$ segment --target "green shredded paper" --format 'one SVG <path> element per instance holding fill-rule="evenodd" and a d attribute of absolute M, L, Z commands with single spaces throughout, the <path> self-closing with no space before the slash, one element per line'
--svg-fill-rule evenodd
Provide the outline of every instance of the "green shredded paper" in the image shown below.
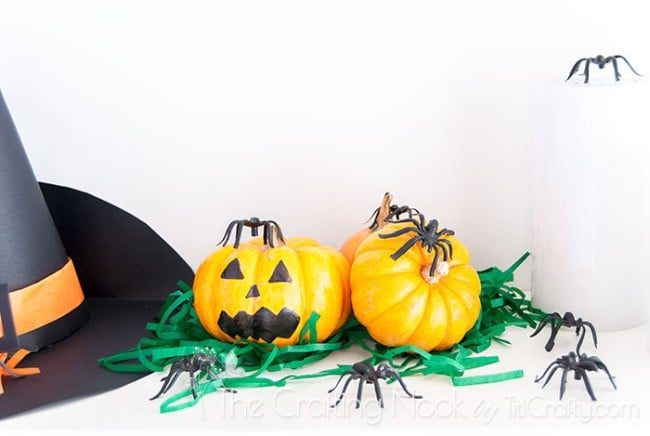
<path fill-rule="evenodd" d="M 206 332 L 199 321 L 193 306 L 193 291 L 185 282 L 178 282 L 178 289 L 169 295 L 154 322 L 148 323 L 145 328 L 152 333 L 150 337 L 142 338 L 135 348 L 98 360 L 108 370 L 119 372 L 162 372 L 174 361 L 200 352 L 214 354 L 225 365 L 218 379 L 212 379 L 202 372 L 197 376 L 196 399 L 190 387 L 168 398 L 160 406 L 161 412 L 170 412 L 193 406 L 205 395 L 223 388 L 246 388 L 281 386 L 292 380 L 339 375 L 351 369 L 352 363 L 313 373 L 271 378 L 270 373 L 300 368 L 324 358 L 335 351 L 358 345 L 368 354 L 367 362 L 373 365 L 385 361 L 403 376 L 436 374 L 450 377 L 454 387 L 505 381 L 523 377 L 523 370 L 476 376 L 465 376 L 465 371 L 498 362 L 498 356 L 472 356 L 488 348 L 493 341 L 506 344 L 510 343 L 500 337 L 508 326 L 533 327 L 546 314 L 532 306 L 522 290 L 507 284 L 513 281 L 514 272 L 530 254 L 526 253 L 505 271 L 494 267 L 478 272 L 482 287 L 480 297 L 482 309 L 478 321 L 459 344 L 444 352 L 429 352 L 413 346 L 387 347 L 374 341 L 363 326 L 353 317 L 333 336 L 323 343 L 313 343 L 308 338 L 316 338 L 316 326 L 319 316 L 313 312 L 301 331 L 299 344 L 280 348 L 272 344 L 262 344 L 242 339 L 229 343 L 219 341 Z"/>

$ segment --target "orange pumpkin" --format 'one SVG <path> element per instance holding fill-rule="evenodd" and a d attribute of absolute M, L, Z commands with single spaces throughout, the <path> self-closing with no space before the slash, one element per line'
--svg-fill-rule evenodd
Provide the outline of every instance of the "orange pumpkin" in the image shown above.
<path fill-rule="evenodd" d="M 359 231 L 348 238 L 341 248 L 341 251 L 348 261 L 352 264 L 357 250 L 362 241 L 371 234 L 380 230 L 386 225 L 386 220 L 394 217 L 398 217 L 402 214 L 408 213 L 411 217 L 413 213 L 417 213 L 416 209 L 409 208 L 408 206 L 399 206 L 391 204 L 392 196 L 389 192 L 386 192 L 379 207 L 375 210 L 371 216 L 372 222 L 370 226 Z"/>
<path fill-rule="evenodd" d="M 426 350 L 445 350 L 458 343 L 477 321 L 481 308 L 479 296 L 481 287 L 477 272 L 470 264 L 469 252 L 465 246 L 455 238 L 453 230 L 439 229 L 437 219 L 426 222 L 422 213 L 412 217 L 387 224 L 382 231 L 370 234 L 359 245 L 350 275 L 352 305 L 355 316 L 375 340 L 387 346 L 414 345 Z"/>
<path fill-rule="evenodd" d="M 220 340 L 231 342 L 239 338 L 285 346 L 298 343 L 301 330 L 312 313 L 316 312 L 319 316 L 316 326 L 318 342 L 324 341 L 344 324 L 351 311 L 349 287 L 349 264 L 342 254 L 333 248 L 321 246 L 314 240 L 307 238 L 290 238 L 285 241 L 277 224 L 272 221 L 263 221 L 252 219 L 231 222 L 223 241 L 224 246 L 207 257 L 198 268 L 193 287 L 194 293 L 194 305 L 200 322 L 209 333 Z M 264 228 L 264 236 L 245 243 L 240 242 L 243 227 L 252 227 L 254 236 L 259 227 Z M 230 233 L 237 230 L 234 245 L 226 245 Z"/>

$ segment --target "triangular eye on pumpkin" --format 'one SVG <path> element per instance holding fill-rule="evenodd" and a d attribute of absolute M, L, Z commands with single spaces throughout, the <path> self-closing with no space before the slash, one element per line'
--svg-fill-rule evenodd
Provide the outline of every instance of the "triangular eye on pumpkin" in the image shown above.
<path fill-rule="evenodd" d="M 291 283 L 292 281 L 288 270 L 286 266 L 281 259 L 275 268 L 269 280 L 269 283 Z"/>
<path fill-rule="evenodd" d="M 244 279 L 243 273 L 241 269 L 240 264 L 238 259 L 234 259 L 229 263 L 223 271 L 220 277 L 223 279 L 229 279 L 240 280 Z"/>

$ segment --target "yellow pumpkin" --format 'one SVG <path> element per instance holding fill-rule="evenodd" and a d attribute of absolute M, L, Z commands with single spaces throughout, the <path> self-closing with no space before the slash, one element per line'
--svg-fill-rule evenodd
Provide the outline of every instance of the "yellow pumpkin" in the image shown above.
<path fill-rule="evenodd" d="M 217 339 L 229 342 L 242 338 L 284 346 L 299 343 L 299 334 L 312 312 L 316 312 L 320 316 L 316 325 L 318 343 L 324 341 L 345 323 L 351 312 L 349 285 L 349 264 L 342 254 L 333 248 L 321 246 L 313 239 L 297 237 L 285 240 L 275 222 L 252 219 L 231 222 L 223 241 L 224 246 L 207 257 L 198 268 L 194 282 L 194 305 L 199 319 L 204 328 Z M 255 236 L 258 227 L 264 227 L 264 236 L 242 244 L 240 240 L 243 227 L 251 227 Z M 226 245 L 231 232 L 236 229 L 236 236 L 234 245 Z"/>
<path fill-rule="evenodd" d="M 445 350 L 458 343 L 477 321 L 481 309 L 479 296 L 481 287 L 477 272 L 470 264 L 469 252 L 465 246 L 455 238 L 453 230 L 438 229 L 438 221 L 432 220 L 427 223 L 422 214 L 388 224 L 380 231 L 369 235 L 358 247 L 350 275 L 352 305 L 355 316 L 375 340 L 387 346 L 413 345 L 426 350 Z"/>

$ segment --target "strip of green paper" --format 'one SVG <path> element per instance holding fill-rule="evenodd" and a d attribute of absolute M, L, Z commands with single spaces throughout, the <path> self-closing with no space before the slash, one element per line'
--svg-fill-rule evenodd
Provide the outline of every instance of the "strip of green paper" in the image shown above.
<path fill-rule="evenodd" d="M 508 326 L 534 327 L 545 313 L 533 307 L 521 290 L 508 284 L 513 280 L 514 272 L 530 254 L 526 253 L 509 268 L 503 271 L 495 267 L 479 272 L 482 288 L 480 296 L 482 308 L 478 321 L 459 344 L 446 352 L 429 352 L 413 346 L 390 348 L 377 343 L 353 317 L 332 337 L 321 343 L 314 343 L 307 338 L 316 338 L 316 326 L 319 316 L 313 312 L 301 331 L 299 344 L 280 348 L 272 344 L 262 344 L 242 339 L 229 344 L 215 339 L 207 333 L 200 323 L 193 307 L 193 291 L 185 282 L 178 282 L 179 289 L 169 295 L 154 322 L 148 323 L 146 329 L 151 332 L 151 336 L 140 340 L 135 348 L 98 360 L 105 368 L 118 372 L 161 372 L 174 361 L 199 352 L 215 353 L 222 362 L 234 361 L 236 368 L 226 368 L 217 380 L 208 379 L 205 374 L 200 374 L 197 381 L 197 397 L 194 398 L 190 387 L 168 398 L 160 405 L 161 412 L 170 412 L 193 406 L 202 396 L 223 388 L 248 388 L 274 386 L 283 386 L 290 380 L 340 375 L 352 368 L 352 364 L 339 365 L 335 368 L 308 374 L 293 374 L 274 379 L 268 377 L 268 373 L 301 368 L 324 358 L 333 352 L 357 345 L 368 353 L 366 361 L 374 365 L 385 360 L 403 376 L 436 374 L 450 377 L 455 386 L 497 382 L 522 377 L 524 372 L 520 370 L 471 377 L 463 376 L 467 370 L 498 362 L 498 356 L 471 356 L 488 348 L 493 341 L 508 344 L 506 340 L 500 337 Z"/>

